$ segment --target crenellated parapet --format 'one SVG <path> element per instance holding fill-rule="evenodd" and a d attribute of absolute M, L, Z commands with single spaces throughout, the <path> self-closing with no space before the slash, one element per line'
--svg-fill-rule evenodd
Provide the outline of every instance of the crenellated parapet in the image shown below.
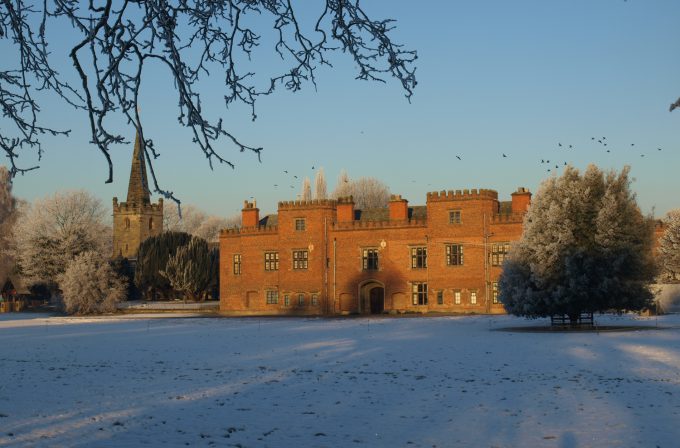
<path fill-rule="evenodd" d="M 113 212 L 116 213 L 136 212 L 141 212 L 158 213 L 163 211 L 163 199 L 159 198 L 157 204 L 151 203 L 137 203 L 119 202 L 117 197 L 113 197 Z"/>
<path fill-rule="evenodd" d="M 231 237 L 242 235 L 253 234 L 274 234 L 278 233 L 278 226 L 254 226 L 252 227 L 238 227 L 222 229 L 220 231 L 220 236 Z"/>
<path fill-rule="evenodd" d="M 494 224 L 522 223 L 525 215 L 524 213 L 503 213 L 499 214 L 491 216 L 491 223 Z"/>
<path fill-rule="evenodd" d="M 362 221 L 358 220 L 347 222 L 337 222 L 332 225 L 333 230 L 351 230 L 374 229 L 381 229 L 411 227 L 415 228 L 418 227 L 427 227 L 427 219 L 411 219 L 407 221 Z"/>
<path fill-rule="evenodd" d="M 278 203 L 278 210 L 298 210 L 302 209 L 323 208 L 334 208 L 339 201 L 332 199 L 314 199 L 312 200 L 304 200 L 286 201 L 282 201 Z"/>
<path fill-rule="evenodd" d="M 466 200 L 478 200 L 483 199 L 498 200 L 498 192 L 490 189 L 466 189 L 462 190 L 444 190 L 437 192 L 427 192 L 427 202 L 459 201 Z"/>

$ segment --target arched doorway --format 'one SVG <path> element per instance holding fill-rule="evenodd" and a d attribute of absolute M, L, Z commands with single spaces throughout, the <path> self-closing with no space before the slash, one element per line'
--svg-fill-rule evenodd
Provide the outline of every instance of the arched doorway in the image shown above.
<path fill-rule="evenodd" d="M 374 280 L 370 280 L 362 284 L 359 289 L 360 305 L 360 312 L 363 314 L 383 314 L 385 307 L 385 289 L 383 284 Z"/>

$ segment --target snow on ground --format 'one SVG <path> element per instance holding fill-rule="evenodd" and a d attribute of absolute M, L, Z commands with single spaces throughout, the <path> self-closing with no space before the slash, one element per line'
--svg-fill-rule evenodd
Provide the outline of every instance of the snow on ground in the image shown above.
<path fill-rule="evenodd" d="M 0 446 L 91 447 L 183 446 L 298 447 L 677 447 L 680 442 L 680 315 L 658 317 L 658 325 L 671 328 L 617 333 L 534 333 L 494 331 L 501 327 L 538 323 L 506 316 L 317 319 L 295 318 L 192 318 L 132 316 L 105 318 L 72 318 L 30 314 L 9 314 L 0 316 Z M 657 325 L 656 318 L 600 317 L 600 323 Z"/>

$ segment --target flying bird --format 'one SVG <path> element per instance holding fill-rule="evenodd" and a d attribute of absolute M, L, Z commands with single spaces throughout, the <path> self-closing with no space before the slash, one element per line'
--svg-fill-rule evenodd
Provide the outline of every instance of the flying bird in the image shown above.
<path fill-rule="evenodd" d="M 633 143 L 631 143 L 631 146 L 635 146 L 635 144 Z"/>
<path fill-rule="evenodd" d="M 284 173 L 288 174 L 288 171 L 286 170 L 284 170 Z"/>
<path fill-rule="evenodd" d="M 570 149 L 574 147 L 570 144 L 569 147 Z"/>
<path fill-rule="evenodd" d="M 661 152 L 662 148 L 657 148 L 659 152 L 660 150 Z"/>
<path fill-rule="evenodd" d="M 458 155 L 456 155 L 456 157 L 458 160 L 462 160 L 460 156 Z"/>
<path fill-rule="evenodd" d="M 296 175 L 292 176 L 296 179 L 298 179 L 298 176 Z"/>
<path fill-rule="evenodd" d="M 562 144 L 560 143 L 557 144 L 559 145 L 557 146 L 562 147 Z"/>
<path fill-rule="evenodd" d="M 502 157 L 507 158 L 507 156 L 504 152 L 502 155 Z"/>

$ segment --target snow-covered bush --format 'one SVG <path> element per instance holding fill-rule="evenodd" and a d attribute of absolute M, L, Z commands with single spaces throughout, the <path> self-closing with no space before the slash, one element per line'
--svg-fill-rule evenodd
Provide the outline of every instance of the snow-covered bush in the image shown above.
<path fill-rule="evenodd" d="M 94 314 L 114 311 L 117 303 L 126 299 L 126 286 L 123 280 L 114 272 L 109 263 L 100 253 L 90 251 L 78 255 L 67 267 L 64 273 L 59 276 L 59 286 L 62 292 L 65 311 L 70 314 Z"/>
<path fill-rule="evenodd" d="M 663 280 L 668 281 L 676 281 L 680 280 L 680 209 L 669 212 L 665 220 L 666 228 L 659 242 L 659 251 L 660 265 L 662 272 Z"/>
<path fill-rule="evenodd" d="M 655 275 L 655 264 L 653 258 L 653 223 L 641 214 L 630 186 L 628 166 L 619 173 L 612 172 L 604 173 L 592 164 L 582 176 L 573 167 L 567 167 L 561 178 L 553 177 L 543 182 L 525 218 L 522 238 L 512 248 L 499 281 L 500 299 L 508 313 L 530 317 L 542 317 L 559 314 L 569 315 L 573 319 L 581 313 L 611 310 L 641 310 L 651 305 L 652 297 L 649 287 Z"/>

